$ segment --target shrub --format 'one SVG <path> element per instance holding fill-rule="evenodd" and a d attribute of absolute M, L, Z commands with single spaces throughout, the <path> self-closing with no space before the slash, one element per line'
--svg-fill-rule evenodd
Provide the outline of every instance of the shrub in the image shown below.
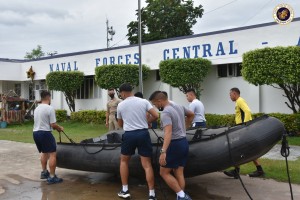
<path fill-rule="evenodd" d="M 216 114 L 206 114 L 205 117 L 207 121 L 207 125 L 208 127 L 225 126 L 231 126 L 235 125 L 235 115 L 233 114 L 220 115 Z"/>
<path fill-rule="evenodd" d="M 119 86 L 124 83 L 129 83 L 133 86 L 138 86 L 139 84 L 139 67 L 138 65 L 128 64 L 118 64 L 113 65 L 103 65 L 95 68 L 95 80 L 98 86 L 104 89 L 108 89 L 113 88 L 119 93 Z M 150 68 L 148 66 L 144 65 L 142 67 L 143 80 L 146 80 L 148 77 L 150 72 Z"/>
<path fill-rule="evenodd" d="M 294 114 L 289 114 L 275 113 L 271 113 L 268 115 L 274 117 L 278 119 L 282 122 L 283 122 L 287 131 L 292 135 L 296 135 L 300 133 L 300 113 Z"/>
<path fill-rule="evenodd" d="M 300 46 L 293 46 L 283 47 L 277 46 L 279 47 L 269 47 L 252 50 L 243 54 L 242 73 L 244 79 L 250 83 L 256 85 L 269 85 L 273 86 L 278 89 L 282 90 L 284 94 L 283 96 L 287 98 L 285 104 L 295 113 L 300 112 L 299 85 L 300 87 Z"/>
<path fill-rule="evenodd" d="M 291 135 L 295 135 L 300 133 L 300 113 L 294 114 L 271 113 L 270 113 L 271 114 L 267 114 L 280 120 L 284 125 L 286 129 Z M 220 115 L 216 114 L 206 114 L 205 116 L 207 121 L 207 125 L 208 127 L 225 126 L 234 126 L 235 124 L 235 115 L 233 114 Z M 263 113 L 256 113 L 252 114 L 253 119 L 261 116 L 265 114 Z"/>
<path fill-rule="evenodd" d="M 160 71 L 160 75 L 163 82 L 167 83 L 173 87 L 177 88 L 185 94 L 187 90 L 192 88 L 195 89 L 197 96 L 200 97 L 201 85 L 204 79 L 207 75 L 209 70 L 211 67 L 211 62 L 207 59 L 199 58 L 194 59 L 176 59 L 161 61 L 159 65 Z"/>
<path fill-rule="evenodd" d="M 81 122 L 86 123 L 105 124 L 106 116 L 106 111 L 102 110 L 103 111 L 89 110 L 82 110 L 84 111 L 72 112 L 71 115 L 71 121 Z"/>
<path fill-rule="evenodd" d="M 75 109 L 75 102 L 76 90 L 80 88 L 80 87 L 83 83 L 84 79 L 84 74 L 83 72 L 75 71 L 54 71 L 56 72 L 51 72 L 47 74 L 46 78 L 46 82 L 49 89 L 49 90 L 62 91 L 65 96 L 65 98 L 71 112 L 76 110 Z"/>
<path fill-rule="evenodd" d="M 55 110 L 56 116 L 56 118 L 57 122 L 63 122 L 67 120 L 67 111 L 66 110 L 62 110 L 58 109 L 59 110 Z"/>

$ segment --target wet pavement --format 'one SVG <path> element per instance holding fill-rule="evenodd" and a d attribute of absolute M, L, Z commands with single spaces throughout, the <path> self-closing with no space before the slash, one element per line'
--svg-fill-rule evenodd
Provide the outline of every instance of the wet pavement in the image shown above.
<path fill-rule="evenodd" d="M 81 200 L 110 200 L 119 199 L 116 195 L 120 188 L 120 182 L 119 177 L 109 174 L 85 172 L 57 168 L 57 174 L 64 179 L 64 183 L 53 185 L 47 185 L 45 181 L 39 179 L 40 172 L 39 155 L 36 149 L 35 145 L 8 141 L 0 141 L 0 199 L 3 200 Z M 194 200 L 243 200 L 249 199 L 246 195 L 239 181 L 225 176 L 221 172 L 217 172 L 187 179 L 187 185 L 186 190 L 191 195 Z M 289 188 L 287 183 L 280 183 L 273 180 L 256 179 L 242 176 L 243 180 L 253 199 L 264 200 L 283 200 L 290 199 Z M 132 199 L 137 200 L 147 199 L 147 189 L 144 180 L 130 178 L 130 188 Z M 170 199 L 176 199 L 174 194 L 160 181 L 157 180 L 156 189 L 159 200 Z M 300 185 L 293 185 L 294 199 L 300 199 Z M 270 159 L 273 151 L 275 155 L 279 154 L 280 148 L 275 147 L 266 157 Z M 297 151 L 291 150 L 291 157 Z M 299 158 L 300 153 L 294 156 Z"/>

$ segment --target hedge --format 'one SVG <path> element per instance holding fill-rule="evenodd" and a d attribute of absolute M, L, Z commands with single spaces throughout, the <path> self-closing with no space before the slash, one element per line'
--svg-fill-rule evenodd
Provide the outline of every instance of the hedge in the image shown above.
<path fill-rule="evenodd" d="M 299 134 L 300 130 L 300 113 L 294 114 L 271 113 L 270 113 L 268 115 L 276 118 L 283 122 L 287 131 L 292 134 Z M 233 114 L 220 115 L 216 114 L 206 114 L 205 116 L 207 121 L 207 125 L 208 127 L 221 126 L 234 126 L 235 124 L 235 115 Z M 263 113 L 254 113 L 251 117 L 255 118 L 259 117 L 265 114 Z"/>
<path fill-rule="evenodd" d="M 106 115 L 105 117 L 105 115 L 106 111 L 102 110 L 103 111 L 89 110 L 83 110 L 85 111 L 72 112 L 71 115 L 71 120 L 73 121 L 86 123 L 90 123 L 105 124 Z M 300 113 L 296 114 L 269 113 L 268 115 L 276 118 L 283 122 L 287 131 L 290 133 L 295 134 L 299 134 L 300 132 Z M 207 114 L 205 115 L 207 122 L 207 126 L 209 127 L 228 126 L 234 126 L 235 124 L 235 115 L 233 114 L 220 115 L 218 114 Z M 265 114 L 263 113 L 254 113 L 251 117 L 255 118 L 259 117 Z M 160 127 L 160 120 L 158 120 L 158 127 Z M 64 119 L 66 118 L 64 115 Z"/>
<path fill-rule="evenodd" d="M 56 114 L 56 118 L 57 122 L 63 122 L 67 120 L 67 111 L 66 110 L 62 110 L 58 109 L 59 110 L 55 110 Z"/>
<path fill-rule="evenodd" d="M 72 112 L 70 118 L 72 121 L 88 123 L 103 124 L 105 124 L 106 118 L 106 111 L 86 110 L 82 110 L 84 111 Z"/>

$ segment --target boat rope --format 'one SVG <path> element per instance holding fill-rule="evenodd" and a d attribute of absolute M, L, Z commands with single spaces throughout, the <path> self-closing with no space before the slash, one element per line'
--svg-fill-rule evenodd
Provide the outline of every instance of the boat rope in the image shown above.
<path fill-rule="evenodd" d="M 91 154 L 91 155 L 99 153 L 104 150 L 114 150 L 120 146 L 121 145 L 116 145 L 115 147 L 109 148 L 105 147 L 105 146 L 104 142 L 100 149 L 94 152 L 89 152 L 86 147 L 85 145 L 89 143 L 83 143 L 84 145 L 76 143 L 76 142 L 69 137 L 68 136 L 64 131 L 61 131 L 60 133 L 59 131 L 59 135 L 60 143 L 61 143 L 61 132 L 62 132 L 70 142 L 71 143 L 74 145 L 76 145 L 82 147 L 87 154 Z"/>
<path fill-rule="evenodd" d="M 69 138 L 67 134 L 63 131 L 59 132 L 60 143 L 61 141 L 61 132 L 65 135 L 68 140 L 73 144 L 77 144 L 70 138 Z"/>
<path fill-rule="evenodd" d="M 288 162 L 287 158 L 290 154 L 290 148 L 288 144 L 287 138 L 287 134 L 285 133 L 284 132 L 282 139 L 281 155 L 285 158 L 286 166 L 287 173 L 289 186 L 290 188 L 291 200 L 295 199 L 293 198 L 293 194 L 291 182 L 290 178 Z"/>
<path fill-rule="evenodd" d="M 159 174 L 160 166 L 158 162 L 159 149 L 160 144 L 163 145 L 163 141 L 164 141 L 163 137 L 158 136 L 158 135 L 154 129 L 152 127 L 152 131 L 153 131 L 157 138 L 157 144 L 155 152 L 155 156 L 153 157 L 152 158 L 152 162 L 154 166 L 155 171 L 158 172 L 155 174 Z M 163 188 L 162 184 L 162 180 L 161 176 L 157 175 L 159 176 L 156 176 L 155 180 L 159 180 L 157 181 L 159 188 L 160 192 L 163 194 L 164 198 L 164 200 L 167 200 L 167 196 L 165 190 Z"/>
<path fill-rule="evenodd" d="M 227 130 L 225 133 L 227 139 L 228 147 L 229 154 L 231 161 L 234 167 L 235 165 L 236 167 L 236 164 L 233 158 L 231 149 L 231 145 L 228 134 L 229 126 Z M 254 200 L 253 199 L 247 189 L 243 182 L 242 178 L 241 178 L 239 173 L 236 173 L 241 184 L 250 200 Z"/>

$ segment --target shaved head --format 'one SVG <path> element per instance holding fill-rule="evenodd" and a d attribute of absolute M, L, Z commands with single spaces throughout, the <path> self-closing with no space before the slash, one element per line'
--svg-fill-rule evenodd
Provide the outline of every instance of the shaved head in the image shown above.
<path fill-rule="evenodd" d="M 168 98 L 168 96 L 166 92 L 164 91 L 156 91 L 152 93 L 149 99 L 150 101 L 163 100 L 167 100 Z"/>

